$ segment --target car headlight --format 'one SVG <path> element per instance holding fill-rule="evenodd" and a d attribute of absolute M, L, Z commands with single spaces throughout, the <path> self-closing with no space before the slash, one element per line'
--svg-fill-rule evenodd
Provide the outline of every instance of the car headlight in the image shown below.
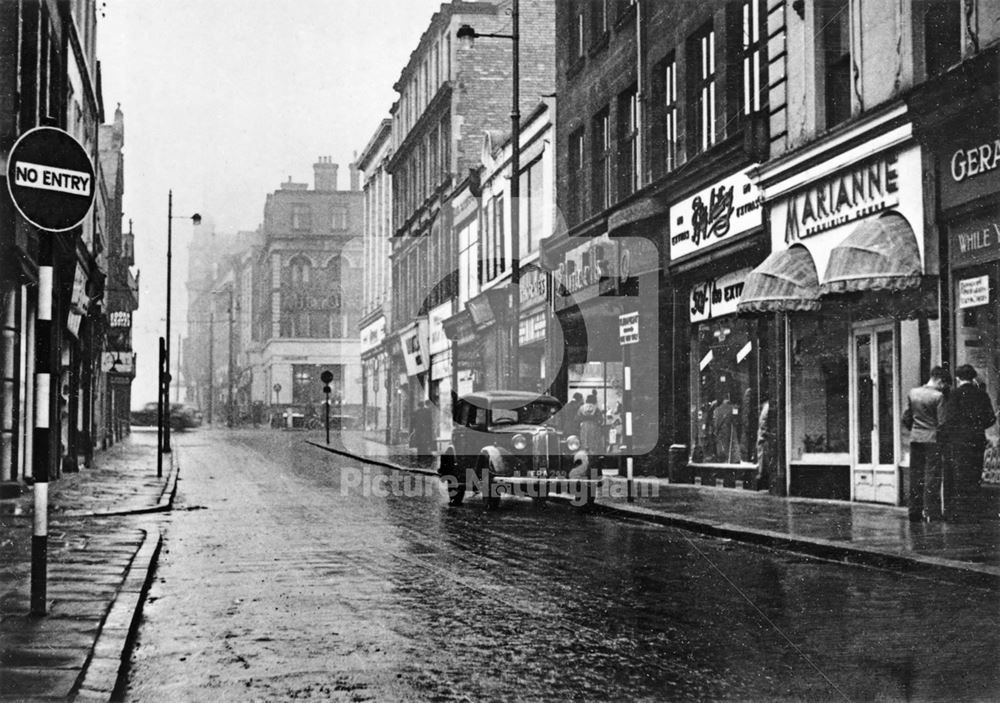
<path fill-rule="evenodd" d="M 513 435 L 512 441 L 513 447 L 517 450 L 523 450 L 527 448 L 528 444 L 528 440 L 524 435 L 520 434 Z"/>
<path fill-rule="evenodd" d="M 565 442 L 568 450 L 572 452 L 576 451 L 581 447 L 579 438 L 575 435 L 571 435 L 566 438 Z"/>

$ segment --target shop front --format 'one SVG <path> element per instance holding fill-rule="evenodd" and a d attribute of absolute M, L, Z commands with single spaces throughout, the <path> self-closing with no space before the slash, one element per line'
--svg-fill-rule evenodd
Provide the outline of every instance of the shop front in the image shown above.
<path fill-rule="evenodd" d="M 839 143 L 853 148 L 815 146 L 762 176 L 770 219 L 771 255 L 750 273 L 739 308 L 741 313 L 772 314 L 783 352 L 779 400 L 782 421 L 776 429 L 784 464 L 785 491 L 791 495 L 902 505 L 905 499 L 909 459 L 909 438 L 900 421 L 907 390 L 925 382 L 931 366 L 941 360 L 937 278 L 926 264 L 926 253 L 937 239 L 924 228 L 923 170 L 920 148 L 910 139 L 910 126 L 889 114 L 842 137 Z"/>
<path fill-rule="evenodd" d="M 758 488 L 757 473 L 757 434 L 762 405 L 768 395 L 772 363 L 769 352 L 767 319 L 736 314 L 751 267 L 763 259 L 767 248 L 760 194 L 746 170 L 735 172 L 669 207 L 670 266 L 674 293 L 674 401 L 677 424 L 672 464 L 678 463 L 683 449 L 686 466 L 671 465 L 672 479 L 722 487 Z"/>
<path fill-rule="evenodd" d="M 452 367 L 453 363 L 451 343 L 446 334 L 444 323 L 452 315 L 453 303 L 449 301 L 441 305 L 431 309 L 428 316 L 428 350 L 430 357 L 428 397 L 432 405 L 432 415 L 434 419 L 434 432 L 439 448 L 445 447 L 450 443 L 452 424 Z"/>
<path fill-rule="evenodd" d="M 551 385 L 547 374 L 546 353 L 546 343 L 549 312 L 549 278 L 547 273 L 533 263 L 521 269 L 519 285 L 519 310 L 520 316 L 518 330 L 519 358 L 519 389 L 545 391 Z"/>
<path fill-rule="evenodd" d="M 1000 99 L 996 94 L 996 76 L 994 72 L 993 94 L 962 111 L 958 118 L 939 126 L 930 136 L 939 176 L 939 223 L 946 238 L 949 288 L 947 304 L 950 311 L 951 349 L 953 368 L 968 364 L 974 367 L 996 410 L 1000 405 L 1000 257 Z M 982 475 L 982 484 L 995 498 L 1000 485 L 1000 453 L 992 449 L 986 456 L 993 456 Z M 994 448 L 1000 438 L 1000 428 L 995 424 L 986 430 L 987 439 Z"/>
<path fill-rule="evenodd" d="M 384 345 L 385 337 L 385 318 L 381 315 L 367 323 L 360 331 L 361 342 L 363 429 L 367 432 L 374 433 L 373 436 L 382 439 L 388 425 L 388 400 L 386 390 L 386 381 L 388 377 L 388 354 Z"/>

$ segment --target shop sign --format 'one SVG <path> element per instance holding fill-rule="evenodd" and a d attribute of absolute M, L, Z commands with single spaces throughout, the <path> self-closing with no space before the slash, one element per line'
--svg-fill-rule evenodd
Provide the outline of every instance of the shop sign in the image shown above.
<path fill-rule="evenodd" d="M 671 207 L 669 213 L 671 230 L 670 241 L 670 260 L 674 261 L 688 255 L 703 251 L 762 225 L 763 221 L 762 198 L 760 191 L 748 176 L 750 171 L 746 170 L 732 175 L 708 188 L 703 190 Z"/>
<path fill-rule="evenodd" d="M 639 341 L 639 312 L 633 312 L 619 315 L 619 340 L 621 345 L 635 344 Z"/>
<path fill-rule="evenodd" d="M 450 301 L 441 305 L 431 309 L 429 313 L 429 353 L 432 355 L 444 352 L 450 350 L 450 341 L 445 333 L 444 326 L 444 321 L 452 316 L 452 304 Z"/>
<path fill-rule="evenodd" d="M 109 314 L 109 327 L 112 328 L 118 329 L 131 327 L 131 312 L 127 311 L 116 311 Z"/>
<path fill-rule="evenodd" d="M 691 322 L 694 323 L 735 313 L 743 291 L 746 279 L 751 269 L 747 268 L 723 276 L 716 279 L 711 279 L 691 287 L 689 313 Z"/>
<path fill-rule="evenodd" d="M 520 320 L 519 325 L 519 345 L 522 346 L 545 338 L 546 334 L 546 312 L 542 311 L 529 316 Z"/>
<path fill-rule="evenodd" d="M 587 241 L 565 253 L 563 261 L 553 273 L 553 282 L 559 295 L 563 296 L 572 295 L 577 303 L 600 294 L 602 284 L 615 285 L 619 269 L 617 244 L 606 234 Z"/>
<path fill-rule="evenodd" d="M 428 354 L 426 348 L 427 324 L 425 320 L 420 320 L 416 326 L 401 334 L 400 340 L 407 376 L 413 376 L 427 371 L 429 362 Z"/>
<path fill-rule="evenodd" d="M 519 283 L 520 301 L 520 307 L 525 308 L 546 302 L 548 295 L 548 277 L 546 272 L 534 267 L 522 269 Z"/>
<path fill-rule="evenodd" d="M 385 318 L 379 318 L 361 330 L 361 351 L 364 352 L 379 346 L 384 340 L 385 334 Z"/>
<path fill-rule="evenodd" d="M 785 224 L 785 243 L 791 243 L 870 216 L 895 206 L 899 201 L 899 186 L 898 157 L 895 152 L 890 152 L 811 184 L 788 200 Z"/>
<path fill-rule="evenodd" d="M 431 366 L 431 380 L 437 380 L 451 376 L 452 370 L 452 356 L 450 352 L 448 353 L 435 355 L 432 359 Z"/>
<path fill-rule="evenodd" d="M 957 226 L 953 225 L 949 227 L 951 267 L 987 262 L 1000 258 L 1000 211 L 993 210 L 985 215 L 971 220 L 966 220 Z"/>
<path fill-rule="evenodd" d="M 989 111 L 990 118 L 980 125 L 959 124 L 947 133 L 954 136 L 937 151 L 940 173 L 941 195 L 941 206 L 943 210 L 1000 192 L 1000 141 L 997 137 L 996 112 Z"/>
<path fill-rule="evenodd" d="M 963 309 L 985 305 L 990 302 L 989 289 L 989 275 L 960 280 L 958 290 L 958 308 Z"/>

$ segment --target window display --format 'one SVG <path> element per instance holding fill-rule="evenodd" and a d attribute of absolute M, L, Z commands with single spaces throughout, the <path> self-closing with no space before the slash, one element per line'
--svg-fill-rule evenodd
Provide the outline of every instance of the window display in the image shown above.
<path fill-rule="evenodd" d="M 847 341 L 850 337 L 847 312 L 828 306 L 822 312 L 795 315 L 791 317 L 790 372 L 790 416 L 791 422 L 790 461 L 849 464 L 849 366 Z"/>
<path fill-rule="evenodd" d="M 998 308 L 1000 277 L 996 264 L 988 264 L 955 272 L 956 341 L 955 356 L 956 367 L 969 363 L 976 369 L 978 376 L 995 407 L 1000 406 L 1000 312 Z M 998 441 L 998 424 L 994 425 L 986 430 L 987 439 Z"/>
<path fill-rule="evenodd" d="M 691 461 L 695 463 L 720 463 L 752 466 L 756 460 L 756 440 L 761 398 L 758 339 L 758 320 L 727 316 L 693 324 L 691 359 L 692 438 L 693 442 Z"/>

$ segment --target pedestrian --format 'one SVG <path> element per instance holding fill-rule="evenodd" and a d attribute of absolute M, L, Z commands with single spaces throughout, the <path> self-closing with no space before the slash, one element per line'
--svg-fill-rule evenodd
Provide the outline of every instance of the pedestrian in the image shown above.
<path fill-rule="evenodd" d="M 583 397 L 581 393 L 576 392 L 562 410 L 562 425 L 564 436 L 575 435 L 579 435 L 579 423 L 578 412 L 583 403 Z"/>
<path fill-rule="evenodd" d="M 771 401 L 762 393 L 762 402 L 760 406 L 760 412 L 757 420 L 756 439 L 756 450 L 757 472 L 755 479 L 757 490 L 769 490 L 774 474 L 775 453 L 775 433 L 771 422 L 773 414 L 771 407 Z"/>
<path fill-rule="evenodd" d="M 579 423 L 579 432 L 581 447 L 589 452 L 601 452 L 604 447 L 604 433 L 603 429 L 604 423 L 603 411 L 597 406 L 597 393 L 590 393 L 587 397 L 585 402 L 576 413 Z"/>
<path fill-rule="evenodd" d="M 957 386 L 948 396 L 946 407 L 947 419 L 944 434 L 945 456 L 945 512 L 948 517 L 963 518 L 975 512 L 986 444 L 985 430 L 996 422 L 996 415 L 988 395 L 977 383 L 977 371 L 973 366 L 966 364 L 956 369 Z"/>
<path fill-rule="evenodd" d="M 413 440 L 412 444 L 416 449 L 418 457 L 431 457 L 434 440 L 432 411 L 430 401 L 422 401 L 418 406 L 414 413 L 413 420 Z"/>
<path fill-rule="evenodd" d="M 947 413 L 945 391 L 951 384 L 950 374 L 938 365 L 931 370 L 929 380 L 923 385 L 910 390 L 907 397 L 907 406 L 903 416 L 903 424 L 910 432 L 910 482 L 908 508 L 910 521 L 936 521 L 942 518 L 941 484 L 942 468 L 942 454 L 939 436 L 947 421 Z"/>

